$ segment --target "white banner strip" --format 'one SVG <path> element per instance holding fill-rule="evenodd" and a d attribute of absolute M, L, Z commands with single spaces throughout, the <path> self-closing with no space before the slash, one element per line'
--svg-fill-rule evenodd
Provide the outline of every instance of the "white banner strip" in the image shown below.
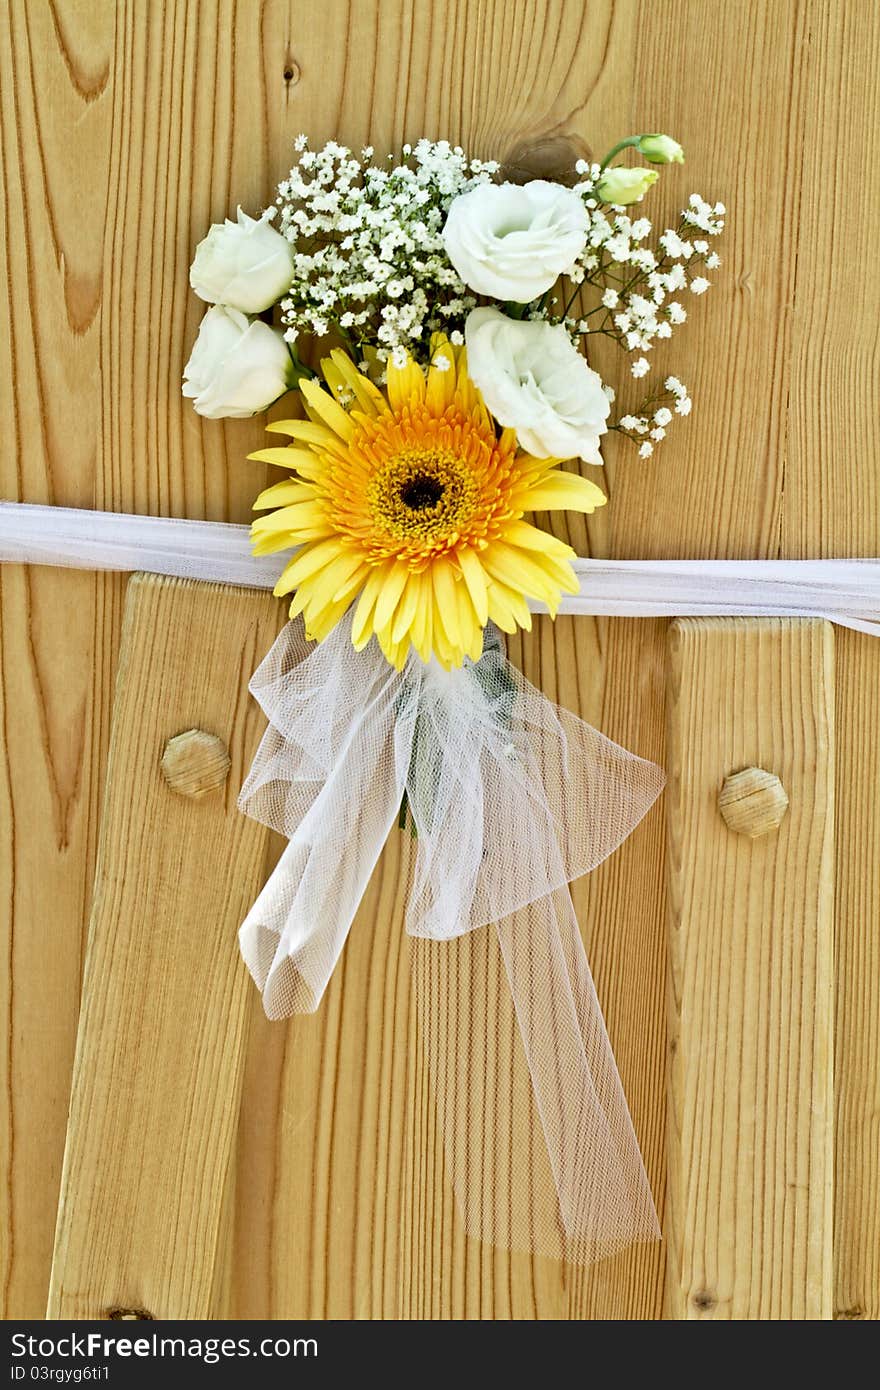
<path fill-rule="evenodd" d="M 806 560 L 577 560 L 573 564 L 582 584 L 580 595 L 564 597 L 560 611 L 571 614 L 642 617 L 659 616 L 746 616 L 825 617 L 841 625 L 880 636 L 880 559 Z M 287 556 L 253 557 L 247 525 L 141 516 L 0 501 L 0 561 L 108 571 L 143 571 L 271 590 Z"/>

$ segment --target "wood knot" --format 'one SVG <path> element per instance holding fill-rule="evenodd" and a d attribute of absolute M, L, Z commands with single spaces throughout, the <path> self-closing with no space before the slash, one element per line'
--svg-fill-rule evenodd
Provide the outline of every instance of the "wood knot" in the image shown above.
<path fill-rule="evenodd" d="M 524 183 L 537 179 L 544 179 L 568 185 L 575 183 L 579 177 L 575 168 L 576 162 L 581 159 L 589 161 L 591 157 L 589 148 L 580 137 L 570 134 L 550 134 L 519 142 L 511 151 L 502 165 L 501 173 L 506 180 L 516 183 Z"/>
<path fill-rule="evenodd" d="M 712 1310 L 717 1305 L 717 1298 L 713 1293 L 705 1289 L 695 1291 L 692 1295 L 692 1304 L 699 1312 L 707 1312 Z"/>
<path fill-rule="evenodd" d="M 196 729 L 191 729 L 170 739 L 166 745 L 161 762 L 161 770 L 167 784 L 174 791 L 187 797 L 198 798 L 219 787 L 225 782 L 232 762 L 225 744 L 218 736 Z"/>
<path fill-rule="evenodd" d="M 108 1310 L 106 1316 L 111 1320 L 155 1320 L 153 1315 L 149 1312 L 143 1309 L 120 1307 L 116 1307 Z"/>
<path fill-rule="evenodd" d="M 778 828 L 789 806 L 789 800 L 782 783 L 776 775 L 762 768 L 751 767 L 726 777 L 718 798 L 719 810 L 728 827 L 734 832 L 755 838 Z"/>

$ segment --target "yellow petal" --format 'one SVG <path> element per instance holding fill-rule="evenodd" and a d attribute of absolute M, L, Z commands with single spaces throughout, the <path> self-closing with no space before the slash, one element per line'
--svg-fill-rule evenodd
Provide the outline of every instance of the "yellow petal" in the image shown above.
<path fill-rule="evenodd" d="M 350 597 L 324 608 L 313 616 L 307 607 L 304 611 L 304 620 L 306 628 L 307 636 L 319 642 L 324 640 L 350 606 Z"/>
<path fill-rule="evenodd" d="M 516 592 L 528 594 L 542 601 L 551 603 L 558 598 L 558 587 L 539 563 L 524 551 L 518 551 L 499 542 L 493 542 L 481 555 L 482 563 L 491 576 Z"/>
<path fill-rule="evenodd" d="M 289 446 L 283 447 L 279 446 L 263 448 L 248 454 L 248 460 L 267 462 L 276 466 L 282 467 L 292 472 L 299 472 L 303 466 L 312 469 L 321 461 L 312 451 L 299 449 Z"/>
<path fill-rule="evenodd" d="M 422 575 L 422 600 L 416 612 L 411 631 L 411 641 L 422 661 L 427 663 L 430 659 L 433 633 L 433 616 L 432 585 L 430 576 L 427 572 Z"/>
<path fill-rule="evenodd" d="M 376 603 L 374 619 L 374 627 L 377 631 L 386 627 L 390 622 L 407 582 L 410 572 L 407 566 L 402 561 L 393 564 Z"/>
<path fill-rule="evenodd" d="M 299 537 L 295 542 L 288 533 L 278 533 L 269 536 L 252 538 L 251 551 L 254 557 L 261 557 L 298 547 L 301 543 Z"/>
<path fill-rule="evenodd" d="M 355 611 L 352 624 L 352 642 L 359 649 L 366 644 L 373 632 L 372 614 L 391 564 L 386 564 L 373 567 L 371 573 L 367 578 Z"/>
<path fill-rule="evenodd" d="M 306 606 L 309 600 L 308 590 L 304 587 L 299 587 L 296 590 L 289 606 L 288 615 L 292 619 L 299 615 Z"/>
<path fill-rule="evenodd" d="M 320 364 L 322 373 L 334 400 L 339 401 L 340 397 L 344 397 L 350 393 L 344 378 L 337 365 L 333 360 L 332 356 L 322 359 Z"/>
<path fill-rule="evenodd" d="M 505 541 L 519 548 L 537 552 L 563 560 L 575 557 L 575 551 L 568 544 L 535 526 L 520 519 L 506 525 L 503 533 Z"/>
<path fill-rule="evenodd" d="M 467 649 L 467 655 L 475 662 L 479 660 L 482 654 L 484 645 L 484 631 L 482 627 L 476 626 L 473 633 L 470 645 Z"/>
<path fill-rule="evenodd" d="M 392 641 L 399 644 L 407 635 L 412 625 L 415 614 L 422 597 L 422 576 L 415 574 L 410 576 L 394 616 L 391 634 Z"/>
<path fill-rule="evenodd" d="M 454 585 L 458 607 L 458 623 L 461 644 L 473 659 L 477 659 L 481 653 L 483 640 L 483 626 L 478 619 L 466 583 L 460 580 Z M 473 653 L 476 648 L 478 657 L 473 657 Z"/>
<path fill-rule="evenodd" d="M 453 355 L 446 339 L 436 333 L 432 338 L 431 349 L 431 363 L 428 370 L 426 389 L 426 403 L 432 414 L 440 417 L 452 402 L 455 393 L 456 379 Z M 446 367 L 442 368 L 434 364 L 440 359 L 445 359 Z"/>
<path fill-rule="evenodd" d="M 272 593 L 277 597 L 281 597 L 291 592 L 296 586 L 296 581 L 291 579 L 290 575 L 294 562 L 295 556 L 286 566 L 275 585 Z"/>
<path fill-rule="evenodd" d="M 284 531 L 293 532 L 301 525 L 310 525 L 319 524 L 327 520 L 323 503 L 308 499 L 304 499 L 257 518 L 251 523 L 251 536 L 255 538 Z"/>
<path fill-rule="evenodd" d="M 426 390 L 425 379 L 422 371 L 414 362 L 408 354 L 404 367 L 397 367 L 390 357 L 387 364 L 387 386 L 389 402 L 393 411 L 398 412 L 406 405 L 424 401 Z"/>
<path fill-rule="evenodd" d="M 302 419 L 289 419 L 269 422 L 264 426 L 267 432 L 287 434 L 292 435 L 292 427 L 303 423 Z"/>
<path fill-rule="evenodd" d="M 357 370 L 350 357 L 338 348 L 331 352 L 331 360 L 345 383 L 354 394 L 360 408 L 366 416 L 373 418 L 389 412 L 388 404 L 381 392 L 369 379 Z"/>
<path fill-rule="evenodd" d="M 269 509 L 302 500 L 313 499 L 317 494 L 314 488 L 295 479 L 291 478 L 271 486 L 259 494 L 253 505 L 252 509 L 256 511 Z"/>
<path fill-rule="evenodd" d="M 383 653 L 391 665 L 400 670 L 404 665 L 409 645 L 408 641 L 396 642 L 388 638 L 387 629 L 385 633 L 376 635 Z"/>
<path fill-rule="evenodd" d="M 484 626 L 488 618 L 488 599 L 485 573 L 476 552 L 463 546 L 457 553 L 459 565 L 479 622 Z"/>
<path fill-rule="evenodd" d="M 553 556 L 541 555 L 540 563 L 553 582 L 558 585 L 562 591 L 574 594 L 578 593 L 580 589 L 580 584 L 569 562 L 564 559 L 559 559 Z"/>
<path fill-rule="evenodd" d="M 490 425 L 490 417 L 485 405 L 481 394 L 470 379 L 467 372 L 467 355 L 465 347 L 460 347 L 457 352 L 457 368 L 456 389 L 465 410 L 476 415 L 480 423 L 486 426 Z"/>
<path fill-rule="evenodd" d="M 307 588 L 307 612 L 315 618 L 319 616 L 322 610 L 345 599 L 344 589 L 346 584 L 362 566 L 362 556 L 356 552 L 343 552 L 337 556 L 317 573 L 303 583 L 303 587 Z"/>
<path fill-rule="evenodd" d="M 316 416 L 341 439 L 347 442 L 353 437 L 356 427 L 351 418 L 338 402 L 314 380 L 302 379 L 298 385 L 311 418 Z"/>
<path fill-rule="evenodd" d="M 510 634 L 516 633 L 517 624 L 510 606 L 505 599 L 505 587 L 492 580 L 489 586 L 489 611 L 491 620 L 503 631 Z"/>
<path fill-rule="evenodd" d="M 452 567 L 449 561 L 444 558 L 439 558 L 432 564 L 431 573 L 435 602 L 435 614 L 444 633 L 451 645 L 461 645 L 461 640 L 458 619 L 458 604 L 455 592 L 455 582 Z M 435 633 L 438 628 L 435 622 Z"/>
<path fill-rule="evenodd" d="M 333 533 L 327 522 L 319 525 L 297 528 L 295 532 L 274 533 L 254 538 L 252 545 L 252 552 L 255 557 L 267 555 L 290 549 L 298 549 L 307 543 L 329 538 Z"/>
<path fill-rule="evenodd" d="M 527 492 L 521 502 L 527 511 L 562 509 L 573 510 L 589 514 L 606 503 L 607 499 L 598 486 L 587 479 L 575 474 L 557 471 L 550 474 Z"/>
<path fill-rule="evenodd" d="M 286 422 L 288 427 L 286 431 L 294 438 L 311 445 L 315 448 L 324 451 L 344 460 L 348 458 L 348 448 L 345 442 L 332 430 L 326 426 L 311 420 Z"/>
<path fill-rule="evenodd" d="M 333 561 L 339 554 L 342 548 L 338 537 L 334 536 L 326 540 L 304 547 L 287 568 L 285 575 L 294 585 L 302 582 Z"/>
<path fill-rule="evenodd" d="M 490 610 L 490 617 L 504 632 L 513 633 L 518 626 L 527 631 L 531 631 L 532 623 L 531 615 L 523 595 L 494 580 L 489 590 Z"/>

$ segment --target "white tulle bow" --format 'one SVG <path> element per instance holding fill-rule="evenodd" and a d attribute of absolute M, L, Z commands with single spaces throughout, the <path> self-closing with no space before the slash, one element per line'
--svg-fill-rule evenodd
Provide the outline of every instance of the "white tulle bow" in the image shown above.
<path fill-rule="evenodd" d="M 363 893 L 405 796 L 418 839 L 406 926 L 412 937 L 419 1021 L 440 1112 L 449 1168 L 470 1234 L 585 1261 L 659 1233 L 651 1195 L 566 884 L 600 864 L 630 832 L 660 793 L 664 774 L 546 699 L 510 665 L 492 631 L 481 660 L 449 673 L 411 657 L 401 673 L 390 668 L 374 643 L 355 653 L 346 619 L 319 647 L 307 648 L 299 625 L 287 625 L 250 683 L 270 723 L 240 797 L 241 808 L 289 839 L 280 861 L 240 930 L 241 949 L 271 1019 L 316 1009 L 339 958 Z M 516 1183 L 498 1178 L 515 1162 Z"/>

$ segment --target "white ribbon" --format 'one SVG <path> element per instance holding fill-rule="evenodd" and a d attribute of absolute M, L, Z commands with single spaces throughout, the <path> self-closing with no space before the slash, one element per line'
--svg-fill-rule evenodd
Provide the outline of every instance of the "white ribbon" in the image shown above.
<path fill-rule="evenodd" d="M 580 595 L 563 597 L 561 613 L 639 617 L 660 616 L 741 616 L 822 617 L 860 631 L 880 636 L 880 560 L 576 560 L 573 565 L 582 582 Z M 247 525 L 128 515 L 4 502 L 0 504 L 0 560 L 118 572 L 138 570 L 258 588 L 272 588 L 287 557 L 252 557 Z"/>
<path fill-rule="evenodd" d="M 400 674 L 389 667 L 374 643 L 355 654 L 345 619 L 322 645 L 308 649 L 295 624 L 287 625 L 250 684 L 270 723 L 240 797 L 242 808 L 289 838 L 282 858 L 240 930 L 241 949 L 271 1018 L 316 1009 L 404 795 L 419 838 L 406 927 L 412 937 L 417 1009 L 451 1173 L 468 1232 L 484 1239 L 585 1262 L 659 1233 L 656 1214 L 566 884 L 599 864 L 628 835 L 662 789 L 663 774 L 549 701 L 508 664 L 491 629 L 482 659 L 449 674 L 411 657 Z M 581 593 L 562 602 L 563 613 L 635 616 L 704 615 L 822 617 L 867 633 L 880 634 L 880 561 L 577 561 Z M 122 571 L 139 570 L 271 589 L 284 561 L 253 558 L 245 526 L 1 503 L 0 560 Z"/>
<path fill-rule="evenodd" d="M 415 828 L 418 848 L 405 925 L 415 939 L 417 1004 L 453 1182 L 469 1233 L 507 1245 L 539 1249 L 572 1260 L 590 1260 L 660 1234 L 647 1180 L 566 884 L 600 864 L 632 830 L 662 790 L 664 774 L 546 699 L 508 663 L 491 628 L 481 660 L 449 673 L 412 655 L 400 673 L 389 666 L 375 643 L 355 653 L 346 617 L 320 646 L 308 648 L 299 623 L 286 625 L 250 685 L 270 723 L 241 794 L 240 808 L 289 839 L 281 859 L 240 930 L 241 949 L 272 1019 L 317 1008 L 404 795 Z M 510 1165 L 515 1150 L 517 1182 L 500 1192 L 494 1176 Z M 490 975 L 502 965 L 509 993 L 489 988 Z M 496 959 L 486 955 L 488 927 Z M 442 959 L 430 946 L 445 943 Z M 524 1065 L 532 1086 L 521 1084 Z"/>

